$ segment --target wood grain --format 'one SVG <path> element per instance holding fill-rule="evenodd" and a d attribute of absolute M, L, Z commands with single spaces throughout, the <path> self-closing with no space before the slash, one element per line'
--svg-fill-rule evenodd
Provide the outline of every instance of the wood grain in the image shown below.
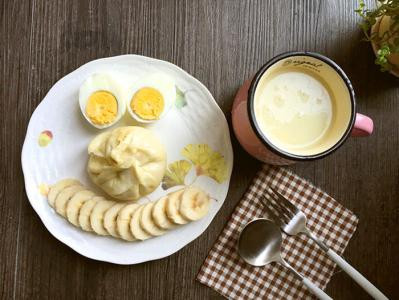
<path fill-rule="evenodd" d="M 62 77 L 84 63 L 97 58 L 128 53 L 136 53 L 166 60 L 178 65 L 203 82 L 215 97 L 229 120 L 232 101 L 237 88 L 271 57 L 288 50 L 304 50 L 317 51 L 330 57 L 340 64 L 352 80 L 357 94 L 358 110 L 369 115 L 375 120 L 375 133 L 371 138 L 351 139 L 337 152 L 324 160 L 293 166 L 295 171 L 328 192 L 360 217 L 359 227 L 344 256 L 391 298 L 399 297 L 398 275 L 399 265 L 399 164 L 398 160 L 399 138 L 399 93 L 397 79 L 390 75 L 380 73 L 374 63 L 370 45 L 360 41 L 361 35 L 354 12 L 356 1 L 271 1 L 252 0 L 244 1 L 125 0 L 107 1 L 53 0 L 0 1 L 1 23 L 1 134 L 0 245 L 0 299 L 207 299 L 220 297 L 212 290 L 195 281 L 195 277 L 205 257 L 261 163 L 245 154 L 232 135 L 235 154 L 235 162 L 230 191 L 223 207 L 212 224 L 203 235 L 177 253 L 165 259 L 133 266 L 118 266 L 86 259 L 53 238 L 45 228 L 29 204 L 24 191 L 20 157 L 21 149 L 30 116 L 52 85 Z M 367 299 L 367 295 L 343 273 L 336 273 L 326 291 L 335 299 Z"/>

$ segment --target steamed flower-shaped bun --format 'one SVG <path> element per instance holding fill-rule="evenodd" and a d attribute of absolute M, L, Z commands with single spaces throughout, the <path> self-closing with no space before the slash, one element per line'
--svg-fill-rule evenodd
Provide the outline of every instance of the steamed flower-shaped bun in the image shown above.
<path fill-rule="evenodd" d="M 109 195 L 120 200 L 136 200 L 150 193 L 156 189 L 160 183 L 164 175 L 166 167 L 166 152 L 164 147 L 157 137 L 149 129 L 133 126 L 126 126 L 117 128 L 107 132 L 102 133 L 95 137 L 89 145 L 88 150 L 89 158 L 87 170 L 92 181 L 101 188 Z"/>

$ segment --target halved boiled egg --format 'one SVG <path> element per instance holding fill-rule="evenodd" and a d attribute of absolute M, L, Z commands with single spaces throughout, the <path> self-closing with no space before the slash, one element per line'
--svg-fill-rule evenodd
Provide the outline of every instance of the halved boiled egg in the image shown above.
<path fill-rule="evenodd" d="M 116 123 L 124 114 L 126 110 L 126 105 L 124 101 L 124 89 L 110 74 L 104 73 L 96 73 L 87 78 L 81 86 L 79 92 L 79 102 L 82 113 L 88 122 L 96 128 L 106 128 Z"/>
<path fill-rule="evenodd" d="M 143 123 L 148 123 L 156 121 L 163 117 L 174 103 L 176 98 L 176 91 L 174 79 L 163 73 L 152 73 L 133 83 L 129 90 L 128 96 L 126 100 L 129 114 L 136 120 Z"/>

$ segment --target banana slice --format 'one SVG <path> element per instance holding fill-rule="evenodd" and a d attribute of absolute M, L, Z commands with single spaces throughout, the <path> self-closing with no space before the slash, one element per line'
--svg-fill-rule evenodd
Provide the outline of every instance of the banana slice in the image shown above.
<path fill-rule="evenodd" d="M 66 216 L 69 222 L 78 227 L 79 227 L 79 216 L 80 210 L 83 204 L 87 201 L 94 197 L 96 195 L 91 191 L 87 190 L 83 190 L 78 192 L 67 202 L 66 207 Z"/>
<path fill-rule="evenodd" d="M 117 230 L 117 224 L 116 222 L 118 214 L 121 209 L 126 206 L 126 204 L 120 203 L 116 203 L 104 213 L 104 226 L 105 228 L 111 236 L 119 238 L 120 236 Z"/>
<path fill-rule="evenodd" d="M 144 208 L 144 206 L 140 206 L 134 213 L 132 219 L 131 217 L 130 225 L 130 229 L 132 233 L 135 238 L 141 240 L 145 240 L 151 237 L 152 236 L 145 231 L 144 231 L 140 225 L 140 221 L 142 212 Z"/>
<path fill-rule="evenodd" d="M 117 218 L 117 230 L 121 238 L 128 241 L 132 241 L 136 240 L 136 238 L 132 233 L 129 225 L 133 215 L 138 209 L 141 206 L 138 204 L 129 204 L 122 208 L 119 212 Z"/>
<path fill-rule="evenodd" d="M 168 197 L 166 205 L 166 209 L 167 217 L 171 220 L 176 224 L 187 224 L 189 221 L 182 216 L 179 211 L 180 207 L 181 197 L 184 191 L 184 189 L 180 190 L 172 193 L 168 195 Z"/>
<path fill-rule="evenodd" d="M 210 208 L 210 198 L 203 190 L 197 187 L 190 187 L 171 193 L 155 202 L 150 202 L 144 205 L 140 205 L 135 203 L 122 203 L 115 201 L 110 201 L 100 196 L 96 196 L 93 192 L 86 189 L 78 180 L 68 178 L 62 180 L 51 186 L 48 196 L 49 205 L 53 207 L 57 213 L 65 218 L 71 223 L 76 226 L 80 226 L 84 231 L 93 231 L 99 235 L 109 235 L 129 241 L 141 240 L 145 240 L 154 236 L 159 236 L 163 234 L 168 230 L 174 228 L 179 224 L 183 224 L 203 218 L 208 212 Z"/>
<path fill-rule="evenodd" d="M 95 205 L 92 210 L 90 216 L 90 223 L 93 230 L 95 232 L 100 235 L 108 235 L 108 231 L 105 229 L 104 224 L 104 215 L 107 210 L 116 203 L 113 201 L 103 200 L 99 200 Z"/>
<path fill-rule="evenodd" d="M 86 188 L 80 185 L 73 185 L 66 188 L 59 193 L 55 200 L 55 208 L 56 212 L 65 218 L 66 216 L 66 205 L 67 203 L 76 193 L 85 189 Z"/>
<path fill-rule="evenodd" d="M 104 197 L 96 196 L 89 200 L 84 203 L 81 208 L 80 211 L 78 219 L 79 226 L 84 230 L 87 231 L 93 231 L 90 221 L 90 216 L 93 209 L 97 202 L 101 200 L 106 200 Z"/>
<path fill-rule="evenodd" d="M 181 197 L 180 209 L 180 213 L 187 219 L 193 221 L 198 220 L 202 218 L 208 213 L 210 206 L 210 200 L 207 194 L 199 188 L 195 187 L 190 187 L 185 190 Z"/>
<path fill-rule="evenodd" d="M 140 221 L 140 225 L 142 229 L 153 236 L 158 236 L 163 235 L 166 231 L 162 229 L 159 228 L 154 222 L 152 216 L 152 211 L 154 206 L 154 202 L 150 202 L 143 206 L 144 207 L 141 214 Z"/>
<path fill-rule="evenodd" d="M 52 208 L 55 204 L 55 201 L 59 193 L 67 187 L 74 185 L 81 185 L 81 184 L 78 180 L 69 178 L 58 181 L 57 183 L 50 187 L 50 189 L 47 198 L 48 198 L 48 202 Z"/>
<path fill-rule="evenodd" d="M 152 217 L 154 221 L 154 222 L 159 228 L 167 230 L 172 229 L 176 226 L 174 223 L 169 220 L 166 214 L 166 206 L 168 198 L 166 195 L 154 203 L 154 205 L 152 209 Z"/>

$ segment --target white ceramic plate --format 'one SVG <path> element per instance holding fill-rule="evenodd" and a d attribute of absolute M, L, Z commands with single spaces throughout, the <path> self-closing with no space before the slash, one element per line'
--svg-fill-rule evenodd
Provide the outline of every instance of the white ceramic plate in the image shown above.
<path fill-rule="evenodd" d="M 100 59 L 87 63 L 58 81 L 50 90 L 31 117 L 22 151 L 22 165 L 25 181 L 25 187 L 30 203 L 52 235 L 82 255 L 94 259 L 119 264 L 134 264 L 165 257 L 174 253 L 198 237 L 208 226 L 224 202 L 228 190 L 233 162 L 233 155 L 228 126 L 225 117 L 207 88 L 197 80 L 177 66 L 167 62 L 137 55 L 124 55 L 115 57 Z M 193 165 L 184 182 L 189 185 L 196 177 L 195 184 L 207 191 L 213 199 L 209 214 L 203 219 L 180 227 L 164 235 L 141 242 L 126 242 L 109 237 L 105 237 L 85 232 L 75 227 L 56 214 L 48 204 L 45 196 L 41 194 L 39 186 L 50 185 L 63 178 L 70 177 L 76 178 L 97 192 L 102 194 L 90 181 L 86 172 L 87 154 L 87 144 L 101 131 L 88 124 L 81 114 L 78 102 L 78 93 L 80 85 L 92 73 L 116 70 L 120 72 L 133 72 L 139 77 L 151 72 L 160 71 L 168 74 L 175 79 L 178 90 L 177 101 L 164 118 L 157 122 L 146 126 L 155 132 L 167 148 L 168 164 L 185 158 L 180 151 L 189 144 L 202 144 L 209 151 L 216 151 L 224 157 L 226 179 L 219 183 L 210 176 L 196 176 L 197 167 Z M 152 201 L 179 187 L 172 187 L 166 191 L 160 186 L 148 196 Z M 133 121 L 127 116 L 113 126 L 134 125 Z M 52 136 L 51 142 L 43 135 Z"/>

